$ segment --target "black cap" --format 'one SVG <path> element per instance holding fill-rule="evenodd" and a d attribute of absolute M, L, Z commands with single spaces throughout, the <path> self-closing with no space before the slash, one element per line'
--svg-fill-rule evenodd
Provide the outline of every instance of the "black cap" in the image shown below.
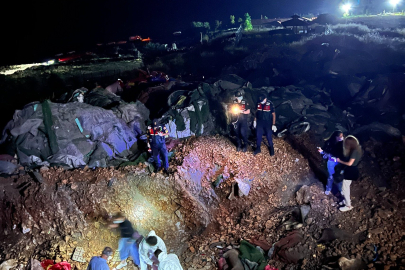
<path fill-rule="evenodd" d="M 152 126 L 158 126 L 159 124 L 159 119 L 156 118 L 152 120 Z"/>
<path fill-rule="evenodd" d="M 259 96 L 259 102 L 262 102 L 266 97 L 267 99 L 267 95 L 263 93 L 262 92 Z"/>

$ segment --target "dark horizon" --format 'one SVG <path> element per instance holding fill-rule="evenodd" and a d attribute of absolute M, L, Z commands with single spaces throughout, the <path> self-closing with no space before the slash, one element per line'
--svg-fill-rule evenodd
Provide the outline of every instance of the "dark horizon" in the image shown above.
<path fill-rule="evenodd" d="M 198 2 L 179 0 L 175 2 L 164 1 L 148 2 L 138 2 L 126 0 L 116 3 L 107 0 L 97 1 L 93 0 L 83 1 L 53 1 L 45 0 L 44 2 L 12 3 L 14 7 L 7 9 L 11 11 L 3 17 L 3 25 L 6 31 L 4 38 L 6 45 L 1 51 L 0 65 L 29 63 L 45 60 L 59 53 L 90 48 L 96 44 L 124 40 L 128 40 L 129 36 L 138 35 L 149 37 L 158 42 L 161 37 L 169 35 L 173 32 L 190 28 L 192 21 L 208 21 L 213 28 L 215 20 L 221 20 L 224 26 L 230 23 L 229 15 L 235 15 L 236 19 L 243 16 L 247 11 L 253 19 L 259 19 L 261 15 L 271 18 L 288 17 L 294 14 L 304 14 L 311 13 L 316 14 L 334 11 L 339 1 L 313 0 L 304 1 L 300 0 L 256 0 L 239 2 L 224 0 L 219 3 L 213 0 Z"/>

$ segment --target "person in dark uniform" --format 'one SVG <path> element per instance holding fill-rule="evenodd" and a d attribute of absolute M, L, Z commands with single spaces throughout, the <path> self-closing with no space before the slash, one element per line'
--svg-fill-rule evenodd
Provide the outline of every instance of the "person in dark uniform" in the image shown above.
<path fill-rule="evenodd" d="M 253 124 L 256 129 L 256 137 L 257 147 L 254 153 L 255 156 L 261 152 L 261 148 L 262 136 L 265 134 L 269 144 L 269 151 L 271 156 L 275 155 L 274 154 L 274 150 L 272 136 L 272 132 L 278 131 L 275 125 L 276 117 L 275 110 L 274 106 L 272 102 L 267 100 L 266 94 L 261 94 L 259 98 L 259 103 L 257 104 L 257 108 L 256 117 Z"/>
<path fill-rule="evenodd" d="M 167 128 L 159 124 L 158 120 L 154 119 L 152 122 L 152 126 L 148 126 L 148 138 L 150 143 L 148 143 L 149 148 L 149 152 L 152 152 L 152 155 L 156 163 L 157 167 L 157 171 L 160 171 L 161 167 L 161 162 L 160 157 L 162 157 L 164 164 L 164 172 L 167 173 L 169 166 L 168 157 L 168 153 L 165 142 L 165 138 L 167 138 L 169 134 Z"/>
<path fill-rule="evenodd" d="M 233 116 L 232 119 L 232 123 L 234 127 L 235 132 L 237 141 L 237 151 L 241 151 L 246 152 L 248 143 L 248 119 L 250 112 L 249 104 L 243 99 L 243 95 L 241 91 L 237 91 L 235 94 L 235 98 L 231 110 Z M 243 142 L 243 148 L 242 145 L 242 140 Z"/>

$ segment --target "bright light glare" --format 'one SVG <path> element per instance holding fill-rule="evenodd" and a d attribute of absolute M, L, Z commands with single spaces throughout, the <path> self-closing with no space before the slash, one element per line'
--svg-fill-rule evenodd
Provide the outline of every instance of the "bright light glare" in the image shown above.
<path fill-rule="evenodd" d="M 400 3 L 400 0 L 390 0 L 390 4 L 395 7 L 396 6 Z"/>
<path fill-rule="evenodd" d="M 51 65 L 55 63 L 55 60 L 50 60 L 46 63 L 49 65 Z"/>
<path fill-rule="evenodd" d="M 351 10 L 352 6 L 350 3 L 349 3 L 342 5 L 342 6 L 341 8 L 344 13 L 347 13 Z M 394 1 L 396 0 L 392 0 Z"/>
<path fill-rule="evenodd" d="M 33 64 L 27 64 L 17 65 L 11 66 L 6 69 L 0 71 L 0 74 L 9 75 L 16 73 L 14 72 L 22 71 L 29 68 L 36 66 L 44 65 L 44 63 L 35 63 Z"/>
<path fill-rule="evenodd" d="M 133 213 L 134 217 L 138 220 L 142 220 L 141 221 L 147 217 L 148 216 L 147 209 L 142 205 L 138 205 L 134 207 Z"/>
<path fill-rule="evenodd" d="M 241 111 L 240 110 L 238 105 L 234 105 L 233 107 L 232 105 L 231 111 L 233 114 L 237 114 Z"/>

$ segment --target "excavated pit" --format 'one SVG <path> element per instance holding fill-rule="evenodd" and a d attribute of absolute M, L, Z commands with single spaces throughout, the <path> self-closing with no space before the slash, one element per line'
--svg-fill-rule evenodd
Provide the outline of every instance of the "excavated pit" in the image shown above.
<path fill-rule="evenodd" d="M 117 249 L 118 233 L 107 228 L 108 220 L 115 212 L 123 212 L 139 231 L 144 234 L 153 229 L 165 240 L 170 251 L 180 254 L 188 247 L 187 241 L 193 236 L 199 236 L 211 223 L 217 223 L 217 218 L 223 215 L 223 207 L 227 205 L 234 208 L 234 214 L 243 211 L 251 196 L 282 205 L 284 196 L 280 198 L 276 193 L 281 190 L 290 195 L 296 189 L 296 185 L 305 181 L 309 183 L 311 178 L 308 165 L 302 157 L 281 140 L 275 140 L 276 157 L 270 158 L 266 149 L 255 158 L 249 153 L 238 153 L 230 141 L 222 136 L 193 138 L 179 145 L 170 167 L 176 171 L 167 177 L 161 174 L 149 174 L 145 165 L 133 166 L 117 169 L 88 169 L 67 171 L 59 168 L 41 168 L 43 183 L 36 182 L 28 173 L 1 180 L 2 189 L 1 196 L 2 209 L 1 216 L 1 225 L 4 231 L 1 241 L 2 251 L 0 261 L 14 258 L 25 263 L 30 257 L 47 258 L 71 261 L 71 255 L 76 247 L 83 247 L 87 261 L 106 246 Z M 238 179 L 252 179 L 249 197 L 243 197 L 230 201 L 226 199 L 230 192 L 231 185 Z M 223 182 L 214 190 L 213 184 L 220 174 L 224 177 Z"/>
<path fill-rule="evenodd" d="M 3 230 L 0 241 L 0 262 L 15 259 L 14 268 L 23 269 L 29 258 L 66 260 L 72 264 L 74 269 L 84 269 L 92 256 L 98 255 L 105 245 L 117 249 L 118 233 L 108 228 L 108 219 L 117 212 L 123 212 L 142 235 L 153 229 L 164 239 L 169 251 L 178 254 L 184 269 L 216 269 L 221 250 L 211 246 L 217 242 L 225 242 L 221 245 L 238 246 L 240 239 L 264 240 L 271 244 L 277 242 L 288 234 L 285 224 L 302 202 L 296 199 L 296 192 L 304 187 L 307 193 L 305 202 L 311 209 L 300 231 L 304 240 L 294 248 L 304 259 L 295 264 L 270 260 L 270 265 L 283 269 L 317 269 L 328 263 L 328 259 L 344 256 L 355 259 L 357 254 L 372 260 L 374 255 L 369 248 L 376 242 L 384 253 L 374 264 L 392 262 L 391 257 L 400 260 L 404 255 L 404 243 L 400 229 L 404 222 L 402 205 L 405 201 L 395 197 L 395 193 L 381 193 L 370 181 L 369 176 L 363 177 L 363 181 L 353 183 L 353 201 L 358 206 L 350 213 L 340 213 L 337 208 L 338 197 L 323 195 L 323 185 L 315 177 L 310 167 L 308 156 L 304 157 L 287 142 L 282 139 L 275 139 L 275 156 L 271 158 L 264 144 L 260 155 L 253 156 L 251 150 L 246 153 L 237 152 L 230 140 L 220 135 L 187 139 L 178 145 L 170 166 L 170 175 L 150 174 L 146 165 L 92 170 L 88 168 L 68 171 L 56 168 L 42 168 L 40 172 L 44 182 L 39 183 L 28 172 L 0 180 L 1 189 L 0 198 L 2 207 L 0 224 Z M 360 242 L 351 242 L 343 239 L 320 245 L 319 241 L 325 228 L 340 234 L 334 228 L 350 232 Z M 83 247 L 85 263 L 73 261 L 71 257 L 76 247 Z M 239 185 L 239 196 L 231 197 L 235 182 Z M 247 184 L 251 185 L 248 196 L 241 195 Z M 360 238 L 369 231 L 368 239 Z M 113 260 L 109 263 L 112 268 L 117 263 Z M 402 174 L 397 174 L 399 182 Z M 134 268 L 129 264 L 128 269 Z"/>

